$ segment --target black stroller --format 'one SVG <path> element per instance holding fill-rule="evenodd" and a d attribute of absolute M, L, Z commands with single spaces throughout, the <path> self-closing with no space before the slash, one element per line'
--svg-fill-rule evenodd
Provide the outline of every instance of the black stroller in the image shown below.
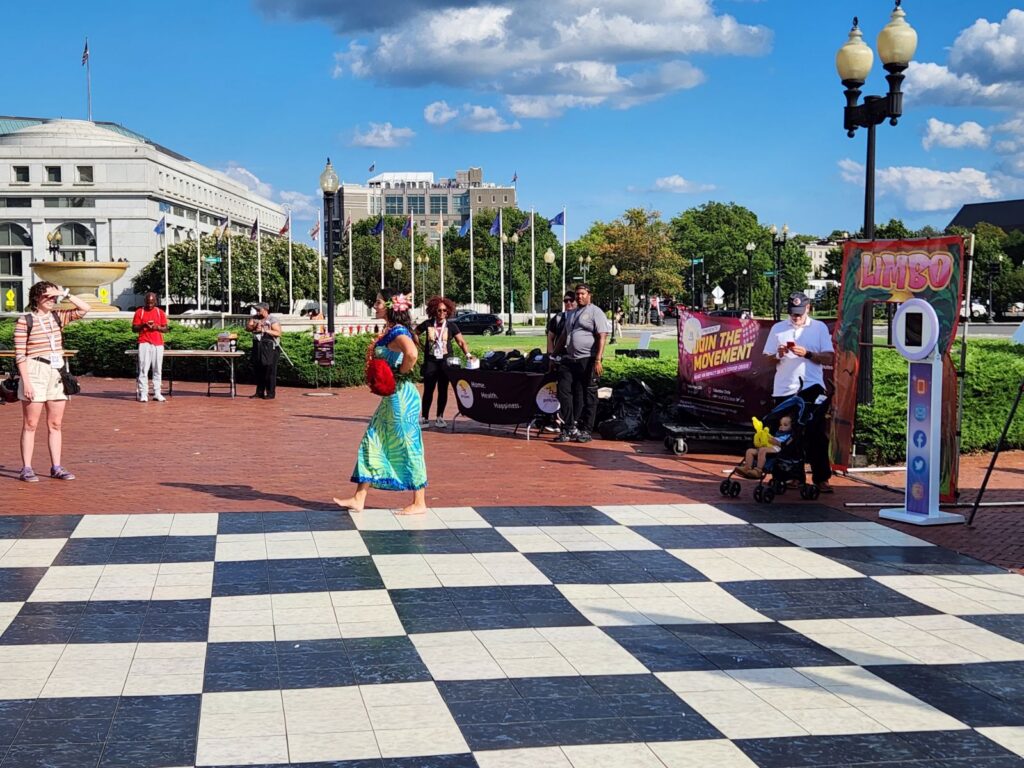
<path fill-rule="evenodd" d="M 767 456 L 761 475 L 753 492 L 755 502 L 770 504 L 777 495 L 781 495 L 795 482 L 802 499 L 813 500 L 819 497 L 819 489 L 815 484 L 807 482 L 805 466 L 806 458 L 806 434 L 816 423 L 826 407 L 826 403 L 809 403 L 797 394 L 781 402 L 762 419 L 765 426 L 774 433 L 777 429 L 781 418 L 789 415 L 792 420 L 792 437 L 782 446 L 780 451 Z M 740 494 L 741 485 L 734 477 L 740 467 L 736 466 L 720 484 L 721 495 L 735 498 Z"/>

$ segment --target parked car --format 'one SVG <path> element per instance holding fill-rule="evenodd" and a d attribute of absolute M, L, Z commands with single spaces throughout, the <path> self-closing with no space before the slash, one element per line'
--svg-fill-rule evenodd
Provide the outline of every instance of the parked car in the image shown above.
<path fill-rule="evenodd" d="M 456 321 L 462 334 L 477 334 L 487 336 L 498 334 L 502 331 L 503 325 L 502 319 L 496 314 L 473 313 L 456 317 Z"/>
<path fill-rule="evenodd" d="M 674 301 L 666 300 L 662 300 L 659 304 L 660 310 L 665 318 L 678 318 L 678 309 L 677 305 Z"/>
<path fill-rule="evenodd" d="M 750 311 L 746 309 L 722 309 L 720 310 L 713 310 L 707 313 L 710 316 L 724 317 L 746 319 L 751 317 Z"/>
<path fill-rule="evenodd" d="M 985 305 L 973 300 L 971 301 L 971 318 L 973 319 L 986 316 L 988 311 Z M 961 319 L 966 319 L 967 315 L 966 308 L 966 299 L 961 304 Z"/>

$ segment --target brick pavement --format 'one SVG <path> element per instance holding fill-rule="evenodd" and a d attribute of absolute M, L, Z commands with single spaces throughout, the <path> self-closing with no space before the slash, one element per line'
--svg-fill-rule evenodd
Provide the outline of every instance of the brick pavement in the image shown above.
<path fill-rule="evenodd" d="M 206 396 L 203 384 L 177 382 L 175 395 L 167 404 L 134 402 L 132 381 L 84 377 L 84 393 L 70 405 L 65 426 L 65 462 L 80 478 L 64 485 L 46 479 L 35 485 L 16 483 L 19 407 L 0 406 L 0 428 L 7 437 L 0 459 L 0 512 L 13 514 L 268 511 L 327 508 L 332 495 L 347 493 L 355 448 L 378 398 L 364 389 L 340 390 L 337 398 L 304 397 L 306 390 L 281 388 L 274 402 Z M 597 440 L 585 446 L 531 441 L 460 420 L 457 433 L 425 432 L 429 479 L 428 502 L 434 506 L 612 504 L 717 502 L 720 473 L 736 460 L 731 456 L 695 453 L 679 459 L 665 453 L 660 443 L 614 443 Z M 923 528 L 885 523 L 937 544 L 1011 569 L 1024 567 L 1024 509 L 1008 507 L 982 509 L 973 528 L 958 526 Z M 987 500 L 1021 500 L 1024 451 L 1001 455 Z M 836 495 L 821 500 L 842 510 L 844 502 L 896 502 L 899 496 L 839 477 Z M 961 477 L 965 500 L 972 500 L 989 459 L 988 455 L 965 457 Z M 371 491 L 369 505 L 388 506 L 397 503 L 398 495 Z M 45 438 L 40 434 L 34 467 L 45 470 Z M 899 484 L 901 476 L 870 475 L 872 481 Z M 866 519 L 876 519 L 875 508 L 848 509 Z M 738 501 L 753 504 L 746 489 Z"/>

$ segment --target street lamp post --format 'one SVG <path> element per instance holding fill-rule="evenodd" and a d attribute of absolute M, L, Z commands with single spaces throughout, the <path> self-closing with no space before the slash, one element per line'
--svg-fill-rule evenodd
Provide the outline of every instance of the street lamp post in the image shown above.
<path fill-rule="evenodd" d="M 903 95 L 901 89 L 904 73 L 913 57 L 917 44 L 917 32 L 906 22 L 901 0 L 897 0 L 889 22 L 880 32 L 877 38 L 877 48 L 887 74 L 889 90 L 885 96 L 865 96 L 862 104 L 858 104 L 861 90 L 872 67 L 874 53 L 863 41 L 857 17 L 853 18 L 853 25 L 847 41 L 836 54 L 836 69 L 845 88 L 844 128 L 851 139 L 859 127 L 867 129 L 867 152 L 865 172 L 864 238 L 872 241 L 875 237 L 874 205 L 875 189 L 875 127 L 887 120 L 895 127 L 902 114 Z M 873 397 L 872 355 L 873 335 L 873 306 L 868 301 L 863 308 L 858 375 L 858 403 L 871 404 Z"/>
<path fill-rule="evenodd" d="M 788 238 L 788 225 L 784 225 L 780 234 L 774 223 L 769 230 L 772 236 L 774 255 L 774 272 L 773 301 L 774 319 L 777 323 L 781 317 L 781 259 L 782 253 Z"/>
<path fill-rule="evenodd" d="M 611 344 L 616 344 L 616 312 L 614 300 L 615 300 L 615 288 L 618 271 L 617 267 L 613 264 L 609 269 L 609 273 L 611 277 L 611 304 L 610 308 L 612 316 L 612 330 L 609 342 Z"/>
<path fill-rule="evenodd" d="M 416 256 L 416 262 L 420 268 L 420 282 L 421 290 L 425 301 L 427 294 L 425 276 L 430 262 L 429 254 L 420 254 Z"/>
<path fill-rule="evenodd" d="M 592 257 L 588 255 L 587 257 L 580 256 L 578 260 L 583 283 L 586 283 L 592 261 Z"/>
<path fill-rule="evenodd" d="M 749 241 L 745 247 L 748 263 L 747 271 L 748 293 L 748 306 L 747 308 L 750 313 L 753 318 L 752 280 L 753 280 L 753 275 L 752 260 L 756 245 L 753 241 Z"/>
<path fill-rule="evenodd" d="M 515 259 L 517 247 L 519 240 L 519 233 L 515 232 L 510 238 L 504 238 L 513 245 L 508 265 L 508 292 L 509 296 L 508 315 L 508 326 L 506 330 L 506 336 L 512 336 L 516 335 L 513 324 L 514 290 L 513 276 Z"/>
<path fill-rule="evenodd" d="M 546 266 L 547 278 L 547 320 L 550 322 L 551 311 L 552 307 L 551 282 L 551 269 L 556 257 L 550 246 L 545 252 L 543 256 L 543 260 Z"/>
<path fill-rule="evenodd" d="M 999 261 L 990 262 L 988 269 L 988 304 L 986 316 L 986 323 L 991 325 L 994 321 L 993 284 L 995 276 L 1001 271 L 1002 254 L 998 254 Z M 968 312 L 971 310 L 968 307 Z"/>
<path fill-rule="evenodd" d="M 46 237 L 48 244 L 48 249 L 53 261 L 57 261 L 60 255 L 60 250 L 62 237 L 58 229 L 51 232 L 47 233 Z"/>
<path fill-rule="evenodd" d="M 325 243 L 327 247 L 327 301 L 328 305 L 327 322 L 327 330 L 329 334 L 334 334 L 335 328 L 335 298 L 333 225 L 332 221 L 334 205 L 334 196 L 339 188 L 339 179 L 328 157 L 326 165 L 320 176 L 320 186 L 324 195 L 325 209 L 326 231 Z"/>

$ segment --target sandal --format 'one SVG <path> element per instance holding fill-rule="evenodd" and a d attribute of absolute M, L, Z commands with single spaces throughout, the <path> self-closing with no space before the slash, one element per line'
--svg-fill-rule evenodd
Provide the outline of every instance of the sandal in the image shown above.
<path fill-rule="evenodd" d="M 52 479 L 65 480 L 75 480 L 76 476 L 63 467 L 63 466 L 57 466 L 51 467 L 50 476 Z"/>
<path fill-rule="evenodd" d="M 27 482 L 39 482 L 39 479 L 31 467 L 26 466 L 19 472 L 19 480 Z"/>

